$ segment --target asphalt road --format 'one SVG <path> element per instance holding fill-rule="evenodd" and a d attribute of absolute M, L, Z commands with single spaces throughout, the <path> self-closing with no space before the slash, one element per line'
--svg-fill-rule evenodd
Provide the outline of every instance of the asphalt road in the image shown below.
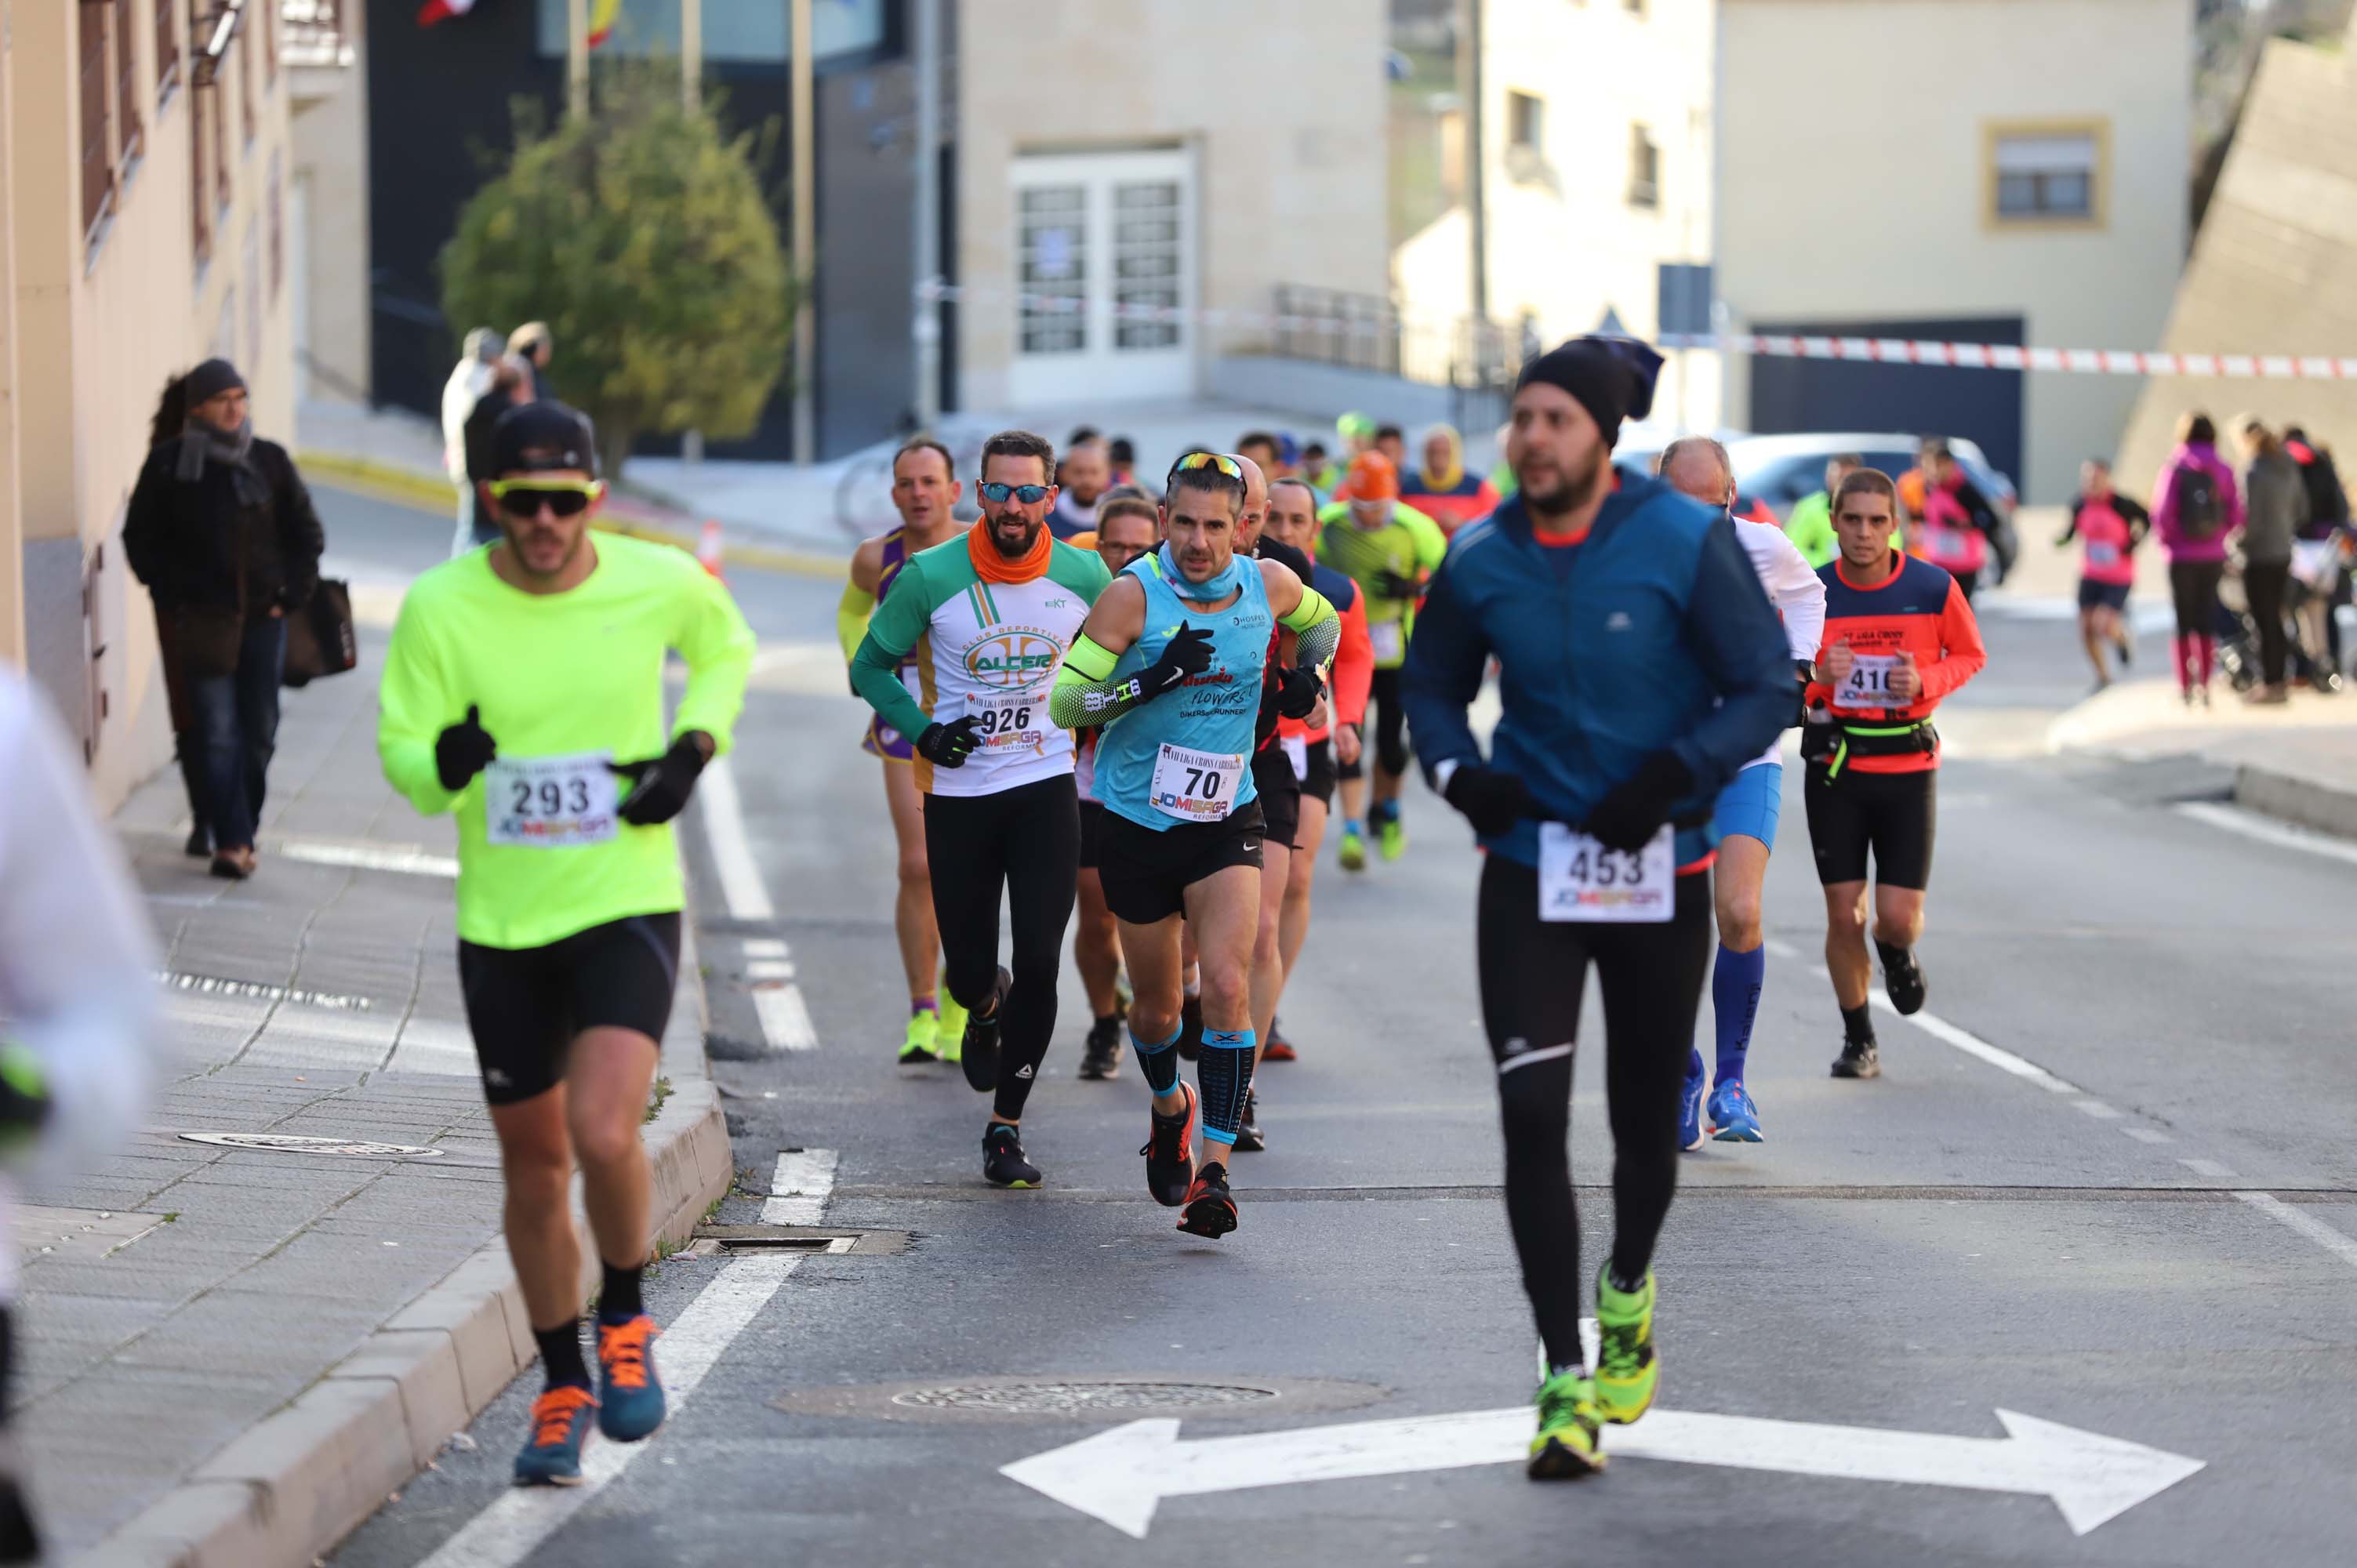
<path fill-rule="evenodd" d="M 1264 1069 L 1268 1152 L 1238 1162 L 1242 1229 L 1219 1244 L 1182 1237 L 1141 1189 L 1142 1086 L 1074 1079 L 1087 1010 L 1068 976 L 1057 1041 L 1026 1122 L 1046 1190 L 1002 1194 L 979 1179 L 984 1106 L 952 1069 L 894 1066 L 903 1004 L 890 926 L 893 843 L 831 638 L 834 585 L 743 574 L 736 585 L 766 645 L 732 768 L 773 920 L 732 918 L 706 832 L 691 831 L 713 1016 L 744 1191 L 718 1219 L 756 1223 L 782 1150 L 807 1179 L 836 1155 L 826 1226 L 880 1233 L 849 1254 L 673 1257 L 650 1283 L 662 1365 L 711 1364 L 662 1434 L 590 1495 L 511 1494 L 505 1479 L 533 1385 L 523 1381 L 332 1559 L 343 1567 L 770 1563 L 1192 1563 L 1208 1558 L 1335 1564 L 1651 1562 L 1701 1555 L 1781 1564 L 2347 1562 L 2357 1372 L 2357 1082 L 2348 1070 L 2347 865 L 2234 836 L 2170 809 L 2222 784 L 2194 767 L 2034 757 L 2036 732 L 2086 683 L 2067 622 L 1992 615 L 1990 673 L 1960 701 L 1924 950 L 1937 1031 L 1882 1015 L 1883 1079 L 1831 1081 L 1840 1027 L 1817 956 L 1823 924 L 1794 783 L 1769 889 L 1771 961 L 1749 1078 L 1771 1141 L 1691 1155 L 1660 1251 L 1663 1409 L 1605 1447 L 1624 1456 L 1593 1482 L 1541 1487 L 1496 1460 L 1498 1423 L 1318 1436 L 1312 1429 L 1515 1407 L 1529 1398 L 1534 1339 L 1497 1195 L 1500 1143 L 1469 962 L 1475 857 L 1454 814 L 1412 785 L 1407 858 L 1353 879 L 1327 863 L 1308 955 L 1282 1011 L 1304 1060 Z M 1586 1220 L 1609 1230 L 1598 1021 L 1591 1003 L 1573 1134 Z M 342 552 L 389 571 L 414 568 L 415 523 L 337 498 L 329 520 Z M 767 1052 L 756 1000 L 783 940 L 817 1048 Z M 1006 1476 L 1001 1467 L 1095 1437 L 1049 1486 L 1101 1517 Z M 1087 1380 L 1164 1380 L 1075 1416 Z M 1190 1451 L 1202 1439 L 1304 1434 Z"/>

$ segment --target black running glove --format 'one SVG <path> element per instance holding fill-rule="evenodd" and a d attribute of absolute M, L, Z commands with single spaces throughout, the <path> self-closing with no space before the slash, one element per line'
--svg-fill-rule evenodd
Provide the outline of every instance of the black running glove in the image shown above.
<path fill-rule="evenodd" d="M 52 1104 L 42 1063 L 29 1048 L 13 1042 L 0 1042 L 0 1155 L 10 1154 L 31 1143 L 49 1116 Z"/>
<path fill-rule="evenodd" d="M 1481 837 L 1499 837 L 1512 831 L 1523 817 L 1539 817 L 1544 813 L 1520 776 L 1468 762 L 1454 768 L 1444 791 L 1444 799 L 1462 813 Z"/>
<path fill-rule="evenodd" d="M 1314 670 L 1288 666 L 1279 669 L 1275 708 L 1286 718 L 1297 720 L 1306 719 L 1316 708 L 1324 693 L 1324 684 Z"/>
<path fill-rule="evenodd" d="M 1795 696 L 1795 715 L 1790 724 L 1796 725 L 1807 723 L 1807 689 L 1815 678 L 1813 664 L 1806 660 L 1795 660 L 1795 666 L 1798 682 Z"/>
<path fill-rule="evenodd" d="M 1642 848 L 1669 820 L 1676 801 L 1694 791 L 1695 781 L 1686 765 L 1666 749 L 1649 756 L 1632 776 L 1609 792 L 1590 811 L 1581 830 L 1608 848 L 1631 854 Z"/>
<path fill-rule="evenodd" d="M 607 763 L 610 772 L 632 782 L 617 808 L 623 822 L 639 826 L 655 825 L 672 821 L 685 808 L 697 779 L 708 759 L 697 738 L 700 732 L 690 732 L 679 737 L 662 757 L 631 762 Z"/>
<path fill-rule="evenodd" d="M 915 748 L 935 766 L 953 769 L 961 768 L 981 743 L 974 732 L 979 721 L 976 715 L 968 714 L 948 724 L 935 722 L 930 725 L 915 741 Z"/>
<path fill-rule="evenodd" d="M 1417 578 L 1383 570 L 1375 575 L 1374 586 L 1375 596 L 1389 601 L 1409 601 L 1419 597 L 1424 590 L 1424 584 Z"/>
<path fill-rule="evenodd" d="M 1142 696 L 1151 698 L 1178 684 L 1186 678 L 1208 671 L 1213 655 L 1212 635 L 1210 628 L 1185 624 L 1168 643 L 1159 658 L 1138 675 Z"/>
<path fill-rule="evenodd" d="M 468 782 L 498 756 L 495 741 L 480 725 L 479 706 L 470 704 L 462 723 L 447 727 L 436 739 L 435 749 L 437 777 L 445 790 L 455 793 L 464 789 Z"/>

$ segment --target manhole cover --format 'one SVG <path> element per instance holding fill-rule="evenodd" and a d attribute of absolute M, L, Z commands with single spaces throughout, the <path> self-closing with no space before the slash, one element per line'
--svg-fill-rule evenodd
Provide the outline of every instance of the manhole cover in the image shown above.
<path fill-rule="evenodd" d="M 911 1390 L 893 1395 L 893 1402 L 903 1406 L 966 1410 L 1010 1415 L 1077 1415 L 1188 1410 L 1260 1403 L 1282 1397 L 1275 1389 L 1242 1385 L 1173 1382 L 1067 1381 L 951 1385 Z"/>
<path fill-rule="evenodd" d="M 825 1387 L 789 1391 L 772 1402 L 791 1413 L 925 1422 L 1123 1422 L 1159 1413 L 1200 1419 L 1275 1413 L 1299 1414 L 1356 1408 L 1383 1398 L 1387 1391 L 1372 1385 L 1330 1380 L 1269 1378 L 1222 1380 L 1175 1373 L 1151 1372 L 1122 1376 L 992 1376 L 874 1386 Z"/>
<path fill-rule="evenodd" d="M 203 1144 L 232 1148 L 366 1157 L 440 1157 L 440 1149 L 365 1141 L 274 1133 L 196 1132 L 179 1133 L 180 1140 Z"/>

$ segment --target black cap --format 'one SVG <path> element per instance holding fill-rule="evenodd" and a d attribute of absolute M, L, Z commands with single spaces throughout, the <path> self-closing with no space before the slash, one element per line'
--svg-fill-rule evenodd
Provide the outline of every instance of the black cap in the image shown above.
<path fill-rule="evenodd" d="M 1624 418 L 1642 419 L 1649 413 L 1663 358 L 1649 346 L 1633 338 L 1589 337 L 1570 339 L 1525 363 L 1515 390 L 1539 383 L 1558 387 L 1577 400 L 1596 422 L 1608 449 L 1616 446 Z"/>
<path fill-rule="evenodd" d="M 490 468 L 494 476 L 577 469 L 597 478 L 597 461 L 594 428 L 587 416 L 558 402 L 544 401 L 517 405 L 501 413 L 491 431 Z"/>
<path fill-rule="evenodd" d="M 215 358 L 205 360 L 189 371 L 185 383 L 185 395 L 189 405 L 200 403 L 227 392 L 246 389 L 246 384 L 233 365 L 227 360 Z"/>

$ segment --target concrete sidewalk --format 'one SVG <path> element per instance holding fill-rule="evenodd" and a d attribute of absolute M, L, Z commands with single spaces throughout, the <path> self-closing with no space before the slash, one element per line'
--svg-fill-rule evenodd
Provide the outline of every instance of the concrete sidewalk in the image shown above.
<path fill-rule="evenodd" d="M 308 1565 L 420 1468 L 533 1357 L 533 1342 L 500 1237 L 500 1179 L 455 978 L 451 822 L 421 819 L 380 779 L 372 738 L 382 635 L 364 630 L 361 671 L 287 694 L 255 879 L 225 884 L 179 853 L 186 814 L 176 773 L 150 781 L 116 819 L 167 955 L 167 1029 L 180 1059 L 144 1129 L 104 1165 L 35 1201 L 22 1235 L 20 1430 L 55 1563 Z M 662 1058 L 669 1091 L 645 1130 L 655 1162 L 657 1236 L 683 1241 L 732 1176 L 726 1130 L 704 1063 L 702 983 L 691 950 Z M 356 1145 L 253 1146 L 293 1136 Z M 245 1147 L 190 1137 L 242 1136 Z"/>
<path fill-rule="evenodd" d="M 2249 810 L 2323 832 L 2357 838 L 2357 693 L 2324 696 L 2296 685 L 2289 703 L 2253 707 L 2218 682 L 2210 708 L 2184 706 L 2171 680 L 2124 682 L 2072 709 L 2053 725 L 2049 738 L 2052 750 L 2091 750 L 2139 758 L 2195 754 L 2235 771 L 2234 802 Z"/>

